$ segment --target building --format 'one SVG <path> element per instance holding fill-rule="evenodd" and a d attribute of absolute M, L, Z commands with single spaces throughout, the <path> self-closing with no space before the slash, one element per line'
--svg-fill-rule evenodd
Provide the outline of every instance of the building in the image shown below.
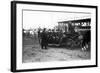
<path fill-rule="evenodd" d="M 62 21 L 58 22 L 58 29 L 62 30 L 64 32 L 70 32 L 70 30 L 72 30 L 76 28 L 80 31 L 89 30 L 90 30 L 91 26 L 90 27 L 91 23 L 91 18 L 86 18 L 88 19 L 80 19 L 76 20 Z"/>

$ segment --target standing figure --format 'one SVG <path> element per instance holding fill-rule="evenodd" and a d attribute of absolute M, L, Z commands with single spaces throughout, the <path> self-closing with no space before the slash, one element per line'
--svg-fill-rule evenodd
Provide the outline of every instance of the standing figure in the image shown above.
<path fill-rule="evenodd" d="M 43 49 L 47 49 L 48 42 L 47 31 L 46 33 L 46 28 L 44 28 L 41 34 L 41 48 Z"/>
<path fill-rule="evenodd" d="M 83 39 L 82 48 L 83 52 L 85 50 L 90 50 L 89 45 L 91 41 L 91 31 L 89 30 L 84 34 Z"/>
<path fill-rule="evenodd" d="M 38 31 L 38 35 L 39 45 L 41 42 L 41 33 L 39 29 Z"/>

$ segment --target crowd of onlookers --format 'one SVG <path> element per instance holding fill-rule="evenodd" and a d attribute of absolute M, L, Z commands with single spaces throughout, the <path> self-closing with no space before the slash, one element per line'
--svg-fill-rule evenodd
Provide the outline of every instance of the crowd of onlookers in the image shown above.
<path fill-rule="evenodd" d="M 91 37 L 90 39 L 91 35 L 90 37 L 91 33 L 90 30 L 86 31 L 84 31 L 84 35 L 82 32 L 78 31 L 77 32 L 77 28 L 74 29 L 70 28 L 71 31 L 67 32 L 61 30 L 49 29 L 44 28 L 42 29 L 38 29 L 32 32 L 31 30 L 31 32 L 29 31 L 26 32 L 24 31 L 23 35 L 29 37 L 34 38 L 32 39 L 37 39 L 38 40 L 40 44 L 42 49 L 45 49 L 43 48 L 47 49 L 48 44 L 60 44 L 64 42 L 64 40 L 66 44 L 66 41 L 69 41 L 65 39 L 69 39 L 76 40 L 78 39 L 82 41 L 81 45 L 80 45 L 82 48 L 83 51 L 84 49 L 88 48 L 88 45 L 86 44 L 90 44 Z M 72 38 L 76 36 L 77 36 L 77 38 Z"/>

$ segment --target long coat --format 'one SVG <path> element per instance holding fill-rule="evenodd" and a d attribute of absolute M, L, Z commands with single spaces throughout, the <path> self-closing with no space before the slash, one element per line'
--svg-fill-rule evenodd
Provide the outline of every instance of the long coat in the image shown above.
<path fill-rule="evenodd" d="M 46 32 L 42 32 L 41 35 L 41 45 L 48 45 L 48 40 L 47 33 Z"/>

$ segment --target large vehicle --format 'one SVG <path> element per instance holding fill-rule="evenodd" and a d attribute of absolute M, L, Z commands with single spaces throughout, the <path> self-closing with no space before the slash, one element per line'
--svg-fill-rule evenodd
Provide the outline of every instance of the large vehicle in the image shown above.
<path fill-rule="evenodd" d="M 91 31 L 90 23 L 91 19 L 90 18 L 88 19 L 83 19 L 79 20 L 67 21 L 58 22 L 59 25 L 57 25 L 61 27 L 57 27 L 61 30 L 54 32 L 49 32 L 48 35 L 48 45 L 62 46 L 69 47 L 82 47 L 83 39 L 84 39 L 84 35 L 87 31 Z"/>

